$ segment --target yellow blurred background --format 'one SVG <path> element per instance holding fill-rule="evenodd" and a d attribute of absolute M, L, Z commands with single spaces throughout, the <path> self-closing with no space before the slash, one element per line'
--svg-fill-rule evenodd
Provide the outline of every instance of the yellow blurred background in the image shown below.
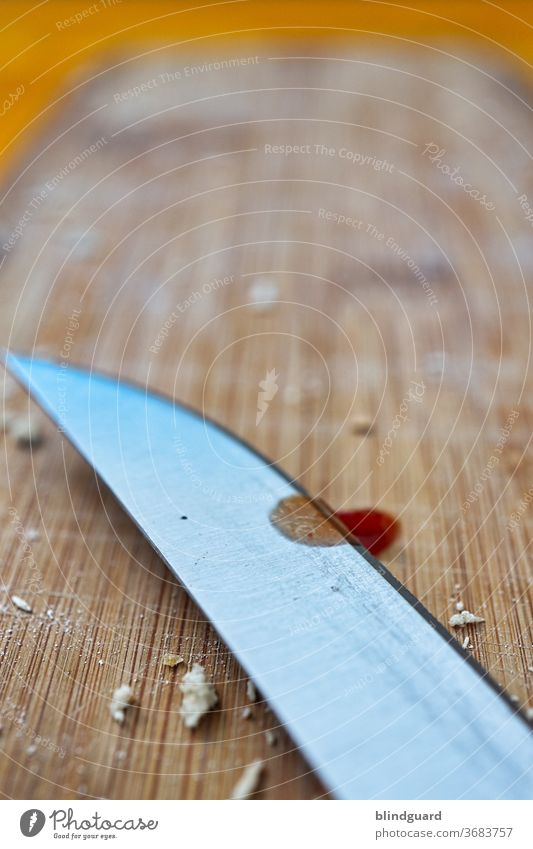
<path fill-rule="evenodd" d="M 411 42 L 468 41 L 478 50 L 492 50 L 508 61 L 519 63 L 522 73 L 530 71 L 533 58 L 533 4 L 528 0 L 510 0 L 504 4 L 472 0 L 464 2 L 420 0 L 404 3 L 375 0 L 318 2 L 297 0 L 230 0 L 208 3 L 133 0 L 46 0 L 32 2 L 2 2 L 3 21 L 0 31 L 2 98 L 2 134 L 0 166 L 3 170 L 29 142 L 41 124 L 60 103 L 62 83 L 66 76 L 110 52 L 141 52 L 201 44 L 226 38 L 295 39 L 315 40 L 322 37 L 351 40 L 378 36 L 390 40 L 391 47 Z"/>

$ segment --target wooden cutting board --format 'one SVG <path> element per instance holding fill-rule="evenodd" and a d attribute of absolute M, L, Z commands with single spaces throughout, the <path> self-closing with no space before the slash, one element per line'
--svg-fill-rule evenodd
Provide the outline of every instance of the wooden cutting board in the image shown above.
<path fill-rule="evenodd" d="M 470 638 L 473 653 L 522 706 L 532 697 L 531 556 L 533 525 L 531 462 L 530 290 L 533 255 L 527 203 L 533 203 L 531 91 L 511 68 L 498 66 L 487 56 L 451 55 L 445 45 L 391 52 L 362 41 L 341 55 L 338 47 L 241 43 L 208 54 L 145 49 L 138 57 L 120 56 L 70 79 L 52 119 L 3 185 L 0 224 L 2 246 L 0 340 L 11 348 L 116 372 L 193 405 L 244 437 L 336 509 L 375 506 L 399 516 L 402 534 L 383 560 L 444 624 L 460 602 L 487 621 L 459 633 Z M 247 762 L 265 760 L 261 798 L 313 798 L 325 792 L 260 696 L 246 720 L 246 677 L 217 635 L 91 471 L 50 424 L 44 423 L 46 442 L 32 453 L 17 446 L 11 432 L 5 438 L 0 545 L 3 578 L 0 628 L 1 792 L 14 798 L 226 798 Z M 193 732 L 184 728 L 178 714 L 180 678 L 193 661 L 204 664 L 220 695 L 219 707 Z M 121 727 L 109 715 L 110 694 L 123 682 L 133 683 L 137 703 Z M 258 426 L 256 420 L 259 383 L 274 368 L 279 389 Z M 27 414 L 28 399 L 7 381 L 5 410 Z M 168 650 L 183 655 L 186 664 L 168 670 L 161 661 Z M 18 611 L 9 601 L 13 592 L 30 602 L 33 613 Z"/>

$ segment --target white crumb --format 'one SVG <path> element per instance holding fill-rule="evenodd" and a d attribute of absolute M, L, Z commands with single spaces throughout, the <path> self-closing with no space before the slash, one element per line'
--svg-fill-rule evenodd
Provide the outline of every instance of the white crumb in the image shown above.
<path fill-rule="evenodd" d="M 100 666 L 104 664 L 104 660 L 103 659 L 99 659 L 98 661 L 98 665 L 100 665 Z"/>
<path fill-rule="evenodd" d="M 26 531 L 26 537 L 29 542 L 31 542 L 39 540 L 41 535 L 39 531 L 36 529 L 31 528 Z"/>
<path fill-rule="evenodd" d="M 259 759 L 249 764 L 246 768 L 232 791 L 231 799 L 236 800 L 245 800 L 257 790 L 263 769 L 263 762 Z"/>
<path fill-rule="evenodd" d="M 460 612 L 464 611 L 465 607 L 463 602 L 461 601 L 457 601 L 455 605 L 456 610 L 459 612 Z"/>
<path fill-rule="evenodd" d="M 195 728 L 203 716 L 217 704 L 218 698 L 214 685 L 206 681 L 205 671 L 200 664 L 195 663 L 192 669 L 184 675 L 180 687 L 183 697 L 180 713 L 187 728 Z"/>
<path fill-rule="evenodd" d="M 246 690 L 247 697 L 251 702 L 255 702 L 257 699 L 257 692 L 253 682 L 250 678 L 247 683 Z"/>
<path fill-rule="evenodd" d="M 462 612 L 452 615 L 449 620 L 449 624 L 454 627 L 462 627 L 468 624 L 480 623 L 485 621 L 483 618 L 479 617 L 472 613 L 467 610 L 463 610 Z"/>
<path fill-rule="evenodd" d="M 514 704 L 518 704 L 520 700 L 518 696 L 515 694 L 511 694 L 509 697 L 512 703 L 513 702 Z"/>
<path fill-rule="evenodd" d="M 278 299 L 279 291 L 277 283 L 268 277 L 258 277 L 253 280 L 248 289 L 248 295 L 252 304 L 254 309 L 259 312 L 271 310 L 274 305 L 274 302 Z"/>
<path fill-rule="evenodd" d="M 182 656 L 172 653 L 167 653 L 163 658 L 163 665 L 170 667 L 174 667 L 184 662 L 184 658 Z"/>
<path fill-rule="evenodd" d="M 266 730 L 265 735 L 266 741 L 268 745 L 274 747 L 277 743 L 277 735 L 271 730 Z"/>
<path fill-rule="evenodd" d="M 43 432 L 40 423 L 34 418 L 25 415 L 17 417 L 11 421 L 9 428 L 11 434 L 15 439 L 20 447 L 36 447 L 42 443 L 43 439 Z"/>
<path fill-rule="evenodd" d="M 30 757 L 31 756 L 37 751 L 37 747 L 34 743 L 27 748 L 27 753 Z"/>
<path fill-rule="evenodd" d="M 245 719 L 249 719 L 253 716 L 252 711 L 250 707 L 246 706 L 242 711 L 242 718 Z"/>
<path fill-rule="evenodd" d="M 529 721 L 533 722 L 533 707 L 530 707 L 526 709 L 525 713 L 526 717 Z"/>
<path fill-rule="evenodd" d="M 468 635 L 464 640 L 462 645 L 463 649 L 469 649 L 470 647 L 470 638 Z"/>
<path fill-rule="evenodd" d="M 32 613 L 32 608 L 30 604 L 26 601 L 20 597 L 16 595 L 12 595 L 11 598 L 12 601 L 15 606 L 22 611 L 29 613 Z"/>
<path fill-rule="evenodd" d="M 132 703 L 133 697 L 133 690 L 128 684 L 122 684 L 121 686 L 115 689 L 110 705 L 110 712 L 113 719 L 119 723 L 123 723 L 125 718 L 125 709 Z"/>

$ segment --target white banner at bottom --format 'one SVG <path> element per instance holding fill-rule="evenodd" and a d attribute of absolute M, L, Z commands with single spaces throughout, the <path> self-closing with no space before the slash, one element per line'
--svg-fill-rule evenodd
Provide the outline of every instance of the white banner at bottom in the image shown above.
<path fill-rule="evenodd" d="M 274 849 L 293 845 L 313 849 L 335 846 L 358 849 L 369 847 L 405 847 L 425 849 L 451 846 L 512 848 L 525 849 L 533 845 L 531 833 L 532 803 L 519 801 L 374 802 L 362 801 L 340 802 L 314 801 L 251 801 L 247 802 L 150 800 L 16 801 L 1 801 L 2 845 L 45 847 L 78 844 L 147 847 L 156 841 L 165 845 L 199 847 L 231 845 L 232 849 Z M 27 843 L 35 837 L 35 844 Z"/>

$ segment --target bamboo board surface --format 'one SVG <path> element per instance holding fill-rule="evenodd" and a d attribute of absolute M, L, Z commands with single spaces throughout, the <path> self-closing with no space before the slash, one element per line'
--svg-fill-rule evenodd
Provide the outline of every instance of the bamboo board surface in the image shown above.
<path fill-rule="evenodd" d="M 362 42 L 349 53 L 300 43 L 293 48 L 241 43 L 217 53 L 124 56 L 72 78 L 54 118 L 2 187 L 1 344 L 118 373 L 201 409 L 259 448 L 335 509 L 376 506 L 401 518 L 401 537 L 381 558 L 444 624 L 460 601 L 487 621 L 468 630 L 473 653 L 522 706 L 533 698 L 531 607 L 531 404 L 529 291 L 533 259 L 524 195 L 533 200 L 529 142 L 532 124 L 530 92 L 509 68 L 491 66 L 488 57 L 450 56 L 442 46 L 392 54 Z M 267 762 L 259 798 L 313 798 L 325 792 L 260 697 L 245 720 L 246 678 L 216 634 L 82 460 L 46 422 L 46 442 L 34 452 L 21 450 L 6 433 L 0 542 L 3 581 L 0 626 L 1 793 L 14 798 L 227 798 L 244 765 L 259 757 Z M 191 734 L 179 719 L 181 669 L 161 666 L 167 650 L 204 664 L 220 695 L 219 707 Z M 133 682 L 137 703 L 121 727 L 109 717 L 109 696 L 124 680 Z M 255 425 L 259 383 L 275 368 L 279 389 L 259 425 Z M 27 412 L 27 397 L 7 381 L 5 410 Z M 31 602 L 33 614 L 20 613 L 9 602 L 13 592 Z M 265 296 L 275 301 L 269 309 L 255 302 Z M 269 746 L 266 730 L 275 730 L 277 743 Z"/>

